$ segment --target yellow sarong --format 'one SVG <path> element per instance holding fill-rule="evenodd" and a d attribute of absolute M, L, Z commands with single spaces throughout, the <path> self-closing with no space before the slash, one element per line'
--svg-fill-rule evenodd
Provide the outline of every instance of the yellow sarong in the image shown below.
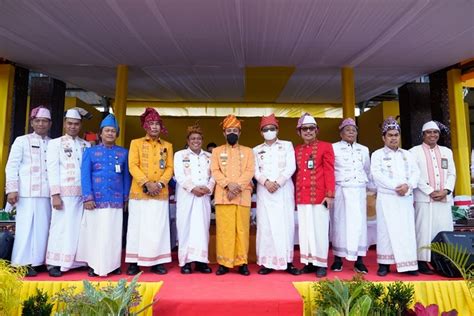
<path fill-rule="evenodd" d="M 221 265 L 230 268 L 248 263 L 250 214 L 250 207 L 246 207 L 238 205 L 216 205 L 216 246 L 217 262 Z"/>

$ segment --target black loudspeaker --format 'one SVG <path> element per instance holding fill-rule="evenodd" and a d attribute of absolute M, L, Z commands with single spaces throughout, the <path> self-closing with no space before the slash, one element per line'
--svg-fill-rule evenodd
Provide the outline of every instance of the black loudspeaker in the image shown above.
<path fill-rule="evenodd" d="M 458 247 L 462 248 L 470 254 L 470 257 L 466 266 L 467 267 L 474 263 L 474 232 L 440 232 L 435 237 L 432 242 L 438 242 L 451 244 L 455 246 L 458 245 Z M 436 271 L 441 274 L 447 277 L 461 277 L 460 273 L 451 263 L 448 259 L 438 254 L 431 252 L 431 264 Z"/>

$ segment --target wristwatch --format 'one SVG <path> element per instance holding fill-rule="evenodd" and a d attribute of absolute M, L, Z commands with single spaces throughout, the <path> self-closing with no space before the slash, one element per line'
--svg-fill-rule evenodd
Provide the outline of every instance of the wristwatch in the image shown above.
<path fill-rule="evenodd" d="M 444 189 L 447 191 L 447 195 L 451 194 L 452 192 L 452 191 L 448 189 Z"/>

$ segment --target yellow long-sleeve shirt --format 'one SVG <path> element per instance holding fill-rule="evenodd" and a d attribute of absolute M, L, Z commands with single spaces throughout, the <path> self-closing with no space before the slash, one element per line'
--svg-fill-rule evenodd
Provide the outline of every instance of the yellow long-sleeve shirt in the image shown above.
<path fill-rule="evenodd" d="M 251 181 L 254 174 L 255 163 L 253 152 L 251 148 L 239 145 L 231 146 L 226 144 L 218 147 L 213 150 L 211 160 L 211 172 L 216 182 L 215 195 L 215 204 L 230 204 L 250 207 L 251 203 L 251 198 L 252 188 Z M 243 192 L 232 200 L 228 200 L 226 186 L 232 182 L 239 184 Z"/>
<path fill-rule="evenodd" d="M 172 144 L 162 139 L 154 140 L 148 136 L 133 140 L 130 145 L 129 156 L 129 171 L 133 178 L 130 193 L 130 199 L 155 199 L 164 200 L 168 199 L 168 183 L 173 175 L 173 149 Z M 143 185 L 149 181 L 160 182 L 165 185 L 159 194 L 153 197 L 143 192 Z"/>

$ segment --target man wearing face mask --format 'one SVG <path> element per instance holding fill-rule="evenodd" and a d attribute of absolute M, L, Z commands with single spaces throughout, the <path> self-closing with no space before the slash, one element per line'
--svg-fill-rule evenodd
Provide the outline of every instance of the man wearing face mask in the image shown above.
<path fill-rule="evenodd" d="M 333 252 L 335 256 L 335 260 L 331 267 L 331 271 L 342 271 L 343 262 L 341 258 L 345 258 L 350 261 L 355 261 L 354 268 L 355 272 L 366 274 L 368 271 L 363 262 L 363 257 L 366 256 L 367 248 L 367 199 L 366 188 L 369 181 L 370 167 L 370 160 L 368 148 L 357 143 L 357 129 L 355 121 L 351 118 L 344 119 L 339 127 L 341 141 L 333 144 L 333 148 L 335 156 L 335 173 L 336 187 L 334 209 L 331 215 L 331 239 Z"/>
<path fill-rule="evenodd" d="M 265 140 L 263 144 L 256 146 L 253 150 L 255 158 L 255 178 L 257 182 L 257 241 L 256 245 L 257 255 L 257 262 L 261 267 L 258 273 L 264 275 L 270 273 L 274 270 L 283 270 L 294 275 L 300 274 L 299 270 L 293 266 L 294 234 L 294 185 L 291 177 L 296 169 L 294 151 L 291 142 L 281 140 L 277 138 L 279 123 L 272 113 L 270 116 L 263 116 L 260 124 L 261 134 Z"/>
<path fill-rule="evenodd" d="M 64 122 L 65 135 L 52 140 L 48 143 L 47 156 L 47 169 L 52 205 L 52 215 L 46 257 L 46 262 L 49 266 L 49 275 L 53 277 L 60 277 L 63 272 L 85 265 L 76 261 L 76 254 L 80 230 L 80 226 L 83 213 L 83 205 L 81 183 L 81 167 L 83 152 L 90 147 L 89 143 L 78 137 L 82 124 L 82 118 L 91 118 L 90 114 L 82 108 L 67 109 Z"/>
<path fill-rule="evenodd" d="M 140 117 L 141 124 L 146 132 L 145 137 L 133 140 L 130 145 L 129 156 L 129 172 L 133 176 L 129 197 L 129 213 L 125 261 L 130 264 L 127 270 L 127 275 L 134 275 L 140 272 L 139 266 L 151 266 L 151 272 L 158 274 L 166 274 L 167 270 L 163 264 L 171 261 L 168 184 L 173 175 L 173 149 L 172 144 L 162 139 L 161 134 L 168 133 L 158 112 L 152 108 L 146 108 L 145 112 Z"/>
<path fill-rule="evenodd" d="M 252 186 L 251 181 L 254 174 L 254 156 L 251 148 L 242 146 L 238 142 L 241 131 L 241 122 L 233 115 L 228 115 L 222 123 L 224 137 L 226 138 L 227 144 L 215 148 L 212 153 L 211 164 L 211 171 L 216 183 L 215 195 L 216 213 L 216 250 L 219 267 L 215 274 L 220 275 L 228 273 L 230 267 L 239 266 L 240 275 L 250 275 L 247 265 L 248 261 L 250 213 Z"/>
<path fill-rule="evenodd" d="M 6 188 L 7 200 L 12 206 L 16 205 L 17 212 L 16 219 L 16 230 L 11 263 L 16 266 L 27 266 L 27 276 L 37 276 L 35 268 L 44 264 L 51 214 L 51 207 L 47 173 L 46 156 L 47 146 L 49 141 L 48 132 L 51 126 L 51 114 L 47 108 L 40 106 L 31 110 L 30 122 L 33 129 L 33 133 L 17 137 L 11 148 L 5 171 L 6 175 Z"/>
<path fill-rule="evenodd" d="M 334 165 L 334 152 L 331 144 L 317 140 L 318 127 L 315 119 L 306 112 L 298 121 L 297 130 L 304 143 L 295 147 L 296 165 L 296 201 L 298 214 L 300 250 L 301 262 L 306 265 L 300 272 L 305 273 L 316 272 L 316 277 L 323 277 L 327 275 L 327 263 L 329 243 L 329 209 L 332 209 L 335 188 Z"/>
<path fill-rule="evenodd" d="M 418 186 L 414 191 L 416 233 L 418 253 L 418 260 L 419 272 L 423 274 L 433 274 L 433 271 L 429 268 L 428 263 L 431 259 L 431 251 L 426 249 L 420 249 L 421 247 L 428 246 L 436 235 L 441 231 L 453 231 L 453 222 L 451 208 L 453 202 L 452 193 L 455 184 L 456 174 L 452 151 L 446 147 L 437 145 L 441 133 L 440 126 L 447 132 L 446 127 L 440 123 L 429 121 L 423 125 L 422 129 L 423 143 L 409 150 L 414 155 L 420 170 L 420 178 L 418 182 Z"/>

